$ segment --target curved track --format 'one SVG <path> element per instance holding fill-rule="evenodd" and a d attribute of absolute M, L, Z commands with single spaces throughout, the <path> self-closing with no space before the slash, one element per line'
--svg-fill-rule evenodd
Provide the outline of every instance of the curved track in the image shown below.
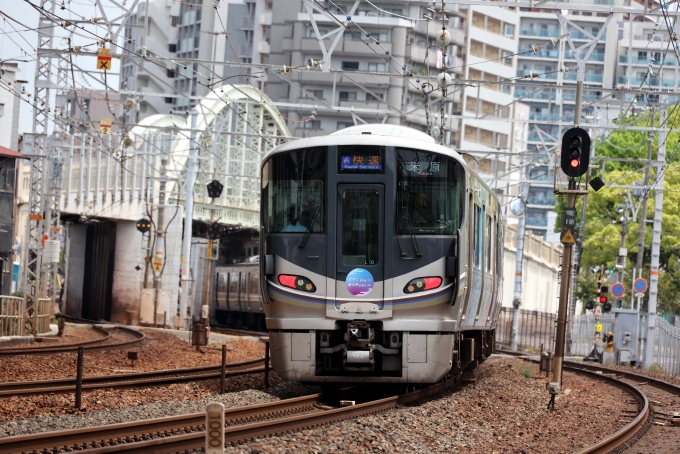
<path fill-rule="evenodd" d="M 38 452 L 48 448 L 50 453 L 77 451 L 92 453 L 111 453 L 116 452 L 154 454 L 199 449 L 205 445 L 205 413 L 192 414 L 97 427 L 5 438 L 0 441 L 0 453 Z M 322 396 L 318 394 L 264 404 L 229 409 L 225 410 L 225 443 L 236 443 L 255 437 L 284 433 L 386 410 L 438 394 L 458 383 L 459 375 L 449 380 L 412 392 L 369 401 L 352 406 L 335 408 L 321 404 Z M 63 448 L 55 450 L 57 446 Z"/>
<path fill-rule="evenodd" d="M 86 391 L 109 388 L 118 389 L 168 385 L 170 384 L 213 379 L 219 379 L 221 375 L 221 365 L 144 372 L 113 375 L 84 377 L 82 389 Z M 75 392 L 77 381 L 73 378 L 48 380 L 0 383 L 0 397 L 7 397 L 46 394 L 59 394 Z M 264 372 L 264 366 L 246 368 L 245 367 L 264 362 L 264 358 L 226 364 L 227 371 L 224 377 L 231 377 Z M 231 370 L 235 368 L 243 368 L 245 369 Z"/>
<path fill-rule="evenodd" d="M 105 336 L 100 339 L 97 339 L 79 343 L 65 344 L 43 347 L 2 348 L 0 348 L 0 357 L 4 357 L 20 355 L 42 355 L 72 352 L 76 352 L 79 347 L 83 347 L 86 351 L 107 350 L 122 348 L 138 344 L 145 340 L 145 335 L 140 331 L 124 326 L 117 326 L 108 330 L 100 326 L 94 325 L 93 329 L 100 331 Z M 135 339 L 114 343 L 105 343 L 111 340 L 111 329 L 116 329 L 132 335 Z"/>
<path fill-rule="evenodd" d="M 573 372 L 590 375 L 608 382 L 629 392 L 636 402 L 638 407 L 637 414 L 625 415 L 632 420 L 619 430 L 595 444 L 580 451 L 580 453 L 605 454 L 614 452 L 618 453 L 624 451 L 643 438 L 652 425 L 657 414 L 654 410 L 649 398 L 639 386 L 643 385 L 660 390 L 669 395 L 677 397 L 680 393 L 680 386 L 650 377 L 623 370 L 605 367 L 598 364 L 566 361 L 562 364 L 565 369 Z M 529 356 L 519 355 L 514 352 L 498 351 L 502 353 L 517 356 L 524 356 L 524 359 L 534 362 L 538 362 Z M 662 404 L 658 401 L 652 401 L 657 404 Z"/>

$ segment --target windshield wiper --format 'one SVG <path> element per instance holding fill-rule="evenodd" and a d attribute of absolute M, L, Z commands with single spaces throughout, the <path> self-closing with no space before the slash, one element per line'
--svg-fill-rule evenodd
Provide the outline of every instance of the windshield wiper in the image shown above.
<path fill-rule="evenodd" d="M 312 217 L 311 217 L 309 225 L 301 240 L 301 241 L 298 246 L 300 248 L 305 248 L 307 241 L 312 230 L 315 222 L 318 215 L 321 210 L 321 206 L 317 206 L 314 211 Z"/>
<path fill-rule="evenodd" d="M 410 223 L 410 214 L 407 209 L 402 212 L 402 216 L 404 219 L 410 235 L 413 245 L 415 252 L 415 257 L 422 257 L 422 253 L 420 251 L 419 246 L 412 227 Z"/>

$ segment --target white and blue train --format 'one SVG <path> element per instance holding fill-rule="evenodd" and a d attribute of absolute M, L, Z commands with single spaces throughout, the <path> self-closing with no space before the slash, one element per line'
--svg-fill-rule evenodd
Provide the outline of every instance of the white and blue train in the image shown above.
<path fill-rule="evenodd" d="M 406 127 L 379 124 L 349 127 L 328 136 L 300 139 L 274 148 L 261 162 L 260 282 L 274 368 L 283 379 L 325 383 L 389 383 L 420 384 L 436 382 L 449 373 L 473 369 L 492 352 L 497 316 L 501 305 L 503 221 L 498 198 L 454 150 L 438 145 L 429 135 Z"/>

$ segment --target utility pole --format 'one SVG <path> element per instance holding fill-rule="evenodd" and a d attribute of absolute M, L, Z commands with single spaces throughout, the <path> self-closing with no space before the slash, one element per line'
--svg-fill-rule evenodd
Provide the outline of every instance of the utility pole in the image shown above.
<path fill-rule="evenodd" d="M 642 205 L 640 214 L 638 217 L 639 223 L 638 244 L 638 248 L 636 260 L 636 277 L 641 278 L 642 276 L 642 272 L 644 253 L 646 234 L 646 228 L 647 206 L 648 197 L 646 195 L 642 200 Z M 653 139 L 653 133 L 650 133 L 648 141 L 647 160 L 648 164 L 645 169 L 643 191 L 649 186 L 650 170 L 652 157 Z M 638 298 L 637 310 L 640 311 L 640 298 Z"/>
<path fill-rule="evenodd" d="M 666 139 L 667 133 L 662 127 L 659 131 L 656 165 L 657 172 L 656 176 L 654 204 L 654 213 L 651 252 L 650 277 L 647 325 L 647 334 L 645 343 L 643 367 L 648 370 L 654 363 L 655 331 L 656 314 L 658 290 L 659 266 L 662 214 L 663 204 L 665 153 Z M 667 113 L 667 108 L 663 108 L 659 121 L 662 126 L 665 122 Z"/>
<path fill-rule="evenodd" d="M 621 234 L 621 239 L 619 252 L 617 258 L 616 268 L 618 268 L 617 277 L 618 282 L 623 283 L 624 278 L 627 255 L 626 241 L 628 229 L 629 214 L 629 210 L 631 207 L 628 200 L 626 200 L 623 210 L 623 216 Z M 616 303 L 616 307 L 620 308 L 622 304 L 621 298 L 617 298 Z"/>
<path fill-rule="evenodd" d="M 191 264 L 190 258 L 191 254 L 192 232 L 193 204 L 193 192 L 196 178 L 195 165 L 197 150 L 196 142 L 197 112 L 193 108 L 190 113 L 191 121 L 191 125 L 189 155 L 187 165 L 187 174 L 185 190 L 185 207 L 184 228 L 182 248 L 182 275 L 181 279 L 182 287 L 182 291 L 180 301 L 180 310 L 179 329 L 186 329 L 186 318 L 187 308 L 190 303 L 189 289 L 191 280 L 190 272 Z"/>
<path fill-rule="evenodd" d="M 164 264 L 164 252 L 165 222 L 164 217 L 166 194 L 167 170 L 167 165 L 168 161 L 166 157 L 161 158 L 160 177 L 160 181 L 158 213 L 156 227 L 156 235 L 154 256 L 153 260 L 154 280 L 154 306 L 153 323 L 155 328 L 157 325 L 157 317 L 159 300 L 159 296 L 161 289 L 161 284 L 162 272 Z"/>
<path fill-rule="evenodd" d="M 517 232 L 516 255 L 515 286 L 513 300 L 513 311 L 511 335 L 511 351 L 517 351 L 519 318 L 521 301 L 522 285 L 523 257 L 526 220 L 526 207 L 528 187 L 525 183 L 520 183 L 520 200 L 522 204 L 522 212 L 519 216 Z M 519 181 L 524 181 L 524 172 L 523 170 Z"/>

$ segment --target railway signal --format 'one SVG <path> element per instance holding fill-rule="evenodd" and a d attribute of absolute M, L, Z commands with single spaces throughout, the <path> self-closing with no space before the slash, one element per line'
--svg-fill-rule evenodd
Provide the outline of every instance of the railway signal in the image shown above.
<path fill-rule="evenodd" d="M 147 233 L 151 228 L 151 222 L 149 219 L 143 218 L 139 220 L 138 220 L 136 224 L 136 229 L 142 233 Z"/>
<path fill-rule="evenodd" d="M 572 178 L 576 178 L 582 176 L 587 172 L 589 164 L 590 144 L 591 140 L 587 131 L 578 127 L 575 127 L 565 132 L 562 139 L 561 158 L 561 168 L 566 175 Z"/>

